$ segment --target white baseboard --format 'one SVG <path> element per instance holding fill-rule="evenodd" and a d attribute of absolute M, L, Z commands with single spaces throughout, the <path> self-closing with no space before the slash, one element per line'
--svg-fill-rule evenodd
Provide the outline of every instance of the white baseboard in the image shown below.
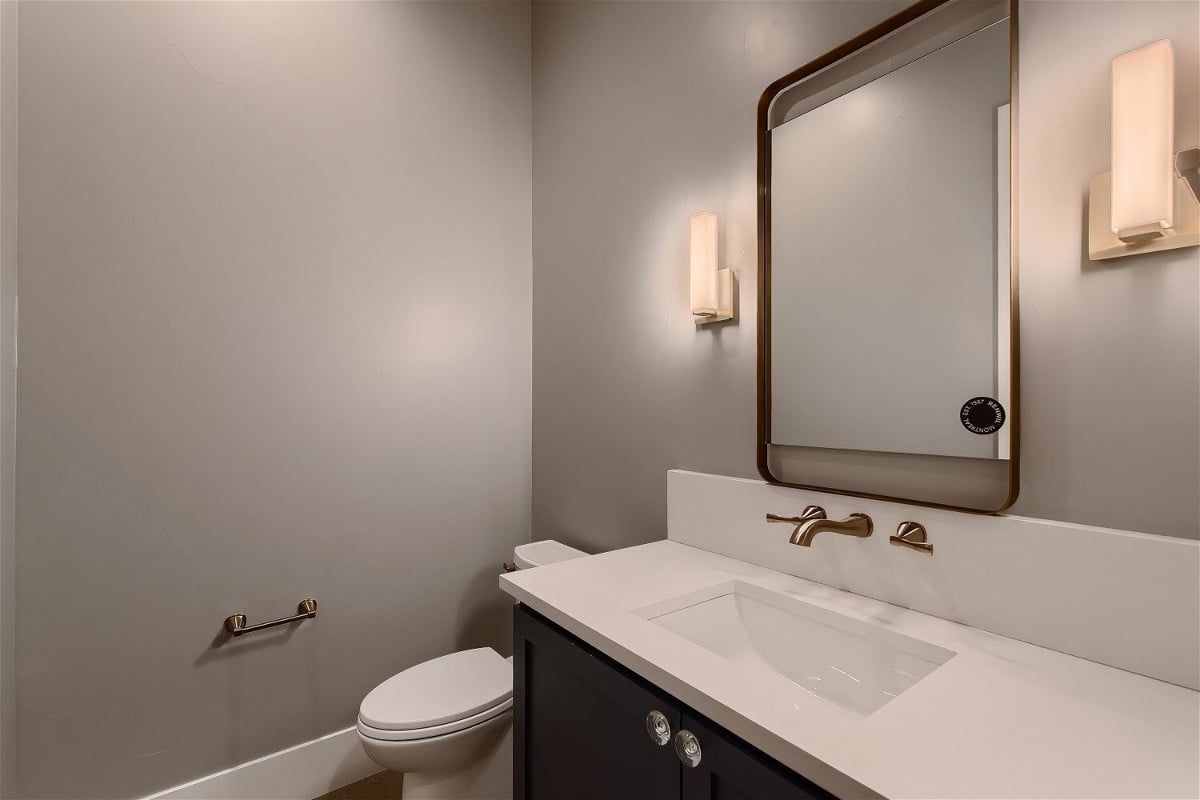
<path fill-rule="evenodd" d="M 381 771 L 380 767 L 367 757 L 358 741 L 356 728 L 352 727 L 330 734 L 154 794 L 143 800 L 302 800 L 316 797 Z"/>
<path fill-rule="evenodd" d="M 672 540 L 908 608 L 1193 689 L 1200 689 L 1200 541 L 1189 540 L 1022 517 L 975 515 L 768 485 L 760 481 L 674 470 L 668 472 L 668 537 Z M 857 510 L 873 517 L 876 531 L 868 540 L 824 534 L 810 549 L 791 546 L 788 526 L 767 524 L 765 514 L 797 515 L 809 503 L 821 505 L 834 520 Z M 889 544 L 889 537 L 904 519 L 924 523 L 935 551 L 932 557 Z"/>

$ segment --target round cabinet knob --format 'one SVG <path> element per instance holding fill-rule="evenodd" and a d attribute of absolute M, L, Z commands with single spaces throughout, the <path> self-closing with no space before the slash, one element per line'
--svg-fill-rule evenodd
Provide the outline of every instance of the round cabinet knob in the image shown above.
<path fill-rule="evenodd" d="M 671 730 L 669 722 L 665 715 L 657 710 L 652 710 L 647 715 L 645 724 L 647 732 L 651 740 L 655 745 L 664 746 L 668 744 L 671 738 Z"/>
<path fill-rule="evenodd" d="M 702 754 L 700 744 L 696 736 L 689 731 L 683 729 L 675 736 L 675 747 L 678 757 L 686 766 L 697 767 L 701 761 Z"/>

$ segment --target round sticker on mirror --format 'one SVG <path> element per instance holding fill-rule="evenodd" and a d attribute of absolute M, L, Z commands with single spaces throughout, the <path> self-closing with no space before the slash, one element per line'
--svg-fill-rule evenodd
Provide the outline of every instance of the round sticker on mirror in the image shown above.
<path fill-rule="evenodd" d="M 1006 413 L 1004 408 L 995 398 L 985 397 L 976 397 L 967 401 L 962 407 L 960 413 L 960 420 L 964 428 L 973 434 L 982 435 L 994 434 L 1002 428 L 1006 420 Z"/>

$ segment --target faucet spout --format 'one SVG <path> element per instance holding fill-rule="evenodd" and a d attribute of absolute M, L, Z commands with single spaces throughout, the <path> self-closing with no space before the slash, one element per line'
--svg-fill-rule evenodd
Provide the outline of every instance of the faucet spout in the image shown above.
<path fill-rule="evenodd" d="M 822 520 L 826 519 L 826 513 L 822 507 L 815 505 L 808 505 L 800 515 L 795 517 L 782 516 L 777 514 L 767 513 L 766 518 L 767 522 L 776 523 L 783 523 L 790 524 L 795 526 L 795 531 L 799 531 L 800 527 L 805 523 L 814 520 Z"/>
<path fill-rule="evenodd" d="M 809 548 L 818 533 L 829 532 L 861 538 L 865 538 L 871 536 L 873 532 L 873 523 L 869 515 L 858 513 L 852 513 L 844 520 L 812 519 L 806 521 L 796 527 L 789 539 L 791 544 Z"/>

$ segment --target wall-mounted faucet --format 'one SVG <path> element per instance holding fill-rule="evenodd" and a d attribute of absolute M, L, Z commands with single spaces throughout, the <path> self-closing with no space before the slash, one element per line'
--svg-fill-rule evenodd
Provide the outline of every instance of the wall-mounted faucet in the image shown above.
<path fill-rule="evenodd" d="M 808 548 L 817 534 L 824 532 L 832 532 L 862 538 L 871 536 L 873 529 L 873 522 L 867 514 L 852 513 L 845 520 L 837 521 L 827 519 L 824 510 L 818 506 L 808 506 L 800 517 L 785 517 L 773 514 L 766 514 L 767 522 L 785 522 L 796 526 L 789 539 L 789 543 Z"/>

